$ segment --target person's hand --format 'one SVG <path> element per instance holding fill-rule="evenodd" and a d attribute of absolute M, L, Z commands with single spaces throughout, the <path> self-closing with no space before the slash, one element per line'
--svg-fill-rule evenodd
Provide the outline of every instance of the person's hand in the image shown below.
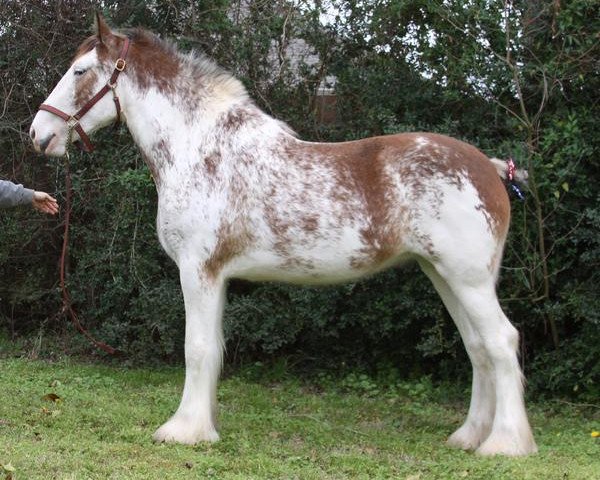
<path fill-rule="evenodd" d="M 45 192 L 35 191 L 32 202 L 33 207 L 37 210 L 41 212 L 47 213 L 53 215 L 57 214 L 59 210 L 57 200 Z"/>

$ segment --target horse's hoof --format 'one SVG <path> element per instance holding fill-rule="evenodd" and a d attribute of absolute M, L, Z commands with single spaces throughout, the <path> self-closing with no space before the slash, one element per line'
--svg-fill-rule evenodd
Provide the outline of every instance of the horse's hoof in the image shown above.
<path fill-rule="evenodd" d="M 486 438 L 489 435 L 491 427 L 488 425 L 481 425 L 477 427 L 468 424 L 464 424 L 449 437 L 446 444 L 451 447 L 470 451 L 477 449 Z"/>
<path fill-rule="evenodd" d="M 178 443 L 192 445 L 202 442 L 215 442 L 219 440 L 219 435 L 213 427 L 207 428 L 191 428 L 189 423 L 174 417 L 160 427 L 153 435 L 153 440 L 158 443 L 166 442 L 169 443 Z"/>
<path fill-rule="evenodd" d="M 486 456 L 502 455 L 511 457 L 524 456 L 536 453 L 538 451 L 537 446 L 531 434 L 525 435 L 501 435 L 492 433 L 479 447 L 475 452 L 477 455 Z"/>

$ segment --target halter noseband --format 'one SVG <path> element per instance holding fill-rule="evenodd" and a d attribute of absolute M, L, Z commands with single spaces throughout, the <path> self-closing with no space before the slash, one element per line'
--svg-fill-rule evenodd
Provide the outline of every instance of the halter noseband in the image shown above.
<path fill-rule="evenodd" d="M 115 91 L 116 83 L 118 76 L 126 68 L 126 58 L 129 48 L 130 40 L 126 37 L 119 57 L 116 62 L 112 75 L 106 84 L 74 115 L 70 115 L 48 104 L 41 104 L 39 109 L 49 112 L 63 119 L 67 124 L 69 128 L 69 132 L 73 129 L 77 132 L 83 144 L 82 149 L 87 152 L 92 152 L 94 148 L 88 136 L 83 129 L 79 121 L 107 92 L 112 91 L 117 114 L 115 125 L 116 126 L 120 123 L 121 109 L 120 103 Z M 70 137 L 67 141 L 69 143 Z"/>

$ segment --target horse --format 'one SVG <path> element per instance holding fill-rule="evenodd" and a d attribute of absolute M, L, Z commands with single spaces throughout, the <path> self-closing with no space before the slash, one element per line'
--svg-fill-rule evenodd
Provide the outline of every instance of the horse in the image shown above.
<path fill-rule="evenodd" d="M 154 441 L 189 444 L 220 439 L 215 424 L 217 387 L 224 347 L 221 321 L 228 278 L 318 285 L 354 281 L 409 260 L 415 260 L 436 289 L 458 329 L 472 365 L 472 392 L 466 420 L 447 440 L 447 444 L 483 455 L 521 456 L 537 452 L 523 399 L 523 377 L 518 360 L 519 333 L 502 311 L 495 290 L 510 219 L 510 203 L 503 179 L 508 176 L 505 162 L 489 158 L 474 146 L 444 135 L 422 132 L 406 133 L 338 143 L 316 143 L 299 139 L 287 125 L 264 112 L 252 101 L 241 82 L 202 53 L 181 53 L 175 45 L 142 28 L 114 30 L 97 14 L 95 32 L 80 45 L 70 66 L 38 111 L 29 130 L 35 150 L 50 156 L 63 156 L 72 142 L 93 148 L 87 135 L 122 118 L 151 172 L 158 193 L 157 234 L 162 247 L 178 266 L 185 307 L 185 380 L 180 404 L 174 415 L 153 434 Z"/>

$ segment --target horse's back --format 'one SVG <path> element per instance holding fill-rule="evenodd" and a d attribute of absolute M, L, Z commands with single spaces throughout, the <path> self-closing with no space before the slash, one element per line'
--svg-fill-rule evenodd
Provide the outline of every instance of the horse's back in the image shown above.
<path fill-rule="evenodd" d="M 452 201 L 462 202 L 454 208 L 462 209 L 473 203 L 477 212 L 486 216 L 490 229 L 497 238 L 505 238 L 510 218 L 510 206 L 506 190 L 496 168 L 486 155 L 472 145 L 444 135 L 418 132 L 374 137 L 354 141 L 337 143 L 321 143 L 299 142 L 304 155 L 314 158 L 315 162 L 329 164 L 337 191 L 351 191 L 362 199 L 374 220 L 384 221 L 392 213 L 388 210 L 398 204 L 409 211 L 414 206 L 421 209 L 430 205 L 431 214 L 438 217 L 437 207 Z"/>

